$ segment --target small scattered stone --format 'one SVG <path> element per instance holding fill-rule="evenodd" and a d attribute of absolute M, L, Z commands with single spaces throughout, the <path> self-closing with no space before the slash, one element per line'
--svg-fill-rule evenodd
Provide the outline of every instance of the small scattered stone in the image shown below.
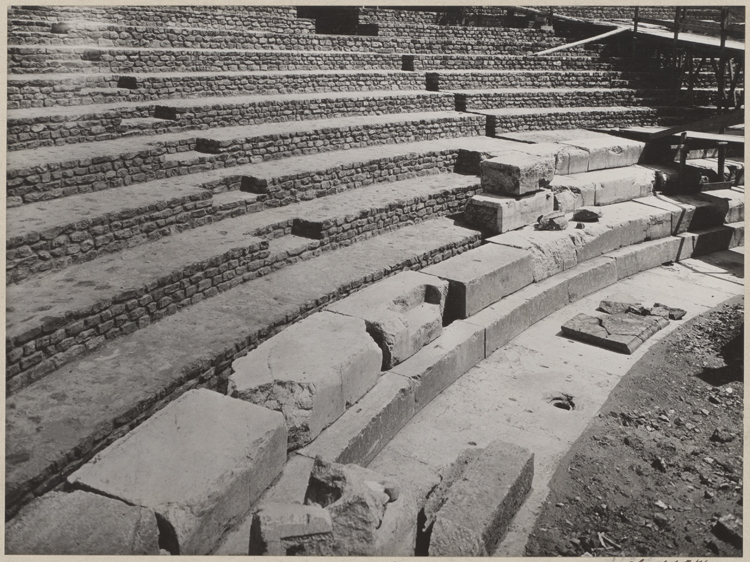
<path fill-rule="evenodd" d="M 653 504 L 655 505 L 661 509 L 665 510 L 669 508 L 668 507 L 663 501 L 659 500 L 658 500 Z"/>
<path fill-rule="evenodd" d="M 640 304 L 635 298 L 627 294 L 621 293 L 617 293 L 601 301 L 599 305 L 599 310 L 612 314 L 626 312 L 630 306 L 639 306 Z"/>
<path fill-rule="evenodd" d="M 662 513 L 655 513 L 653 517 L 654 521 L 660 526 L 658 527 L 665 527 L 669 524 L 669 520 L 667 516 Z"/>
<path fill-rule="evenodd" d="M 602 215 L 601 210 L 595 208 L 587 207 L 582 207 L 575 211 L 573 215 L 573 220 L 583 222 L 598 222 Z"/>
<path fill-rule="evenodd" d="M 722 427 L 720 427 L 715 429 L 710 439 L 712 441 L 721 443 L 725 443 L 733 441 L 735 439 L 735 435 L 727 429 Z"/>
<path fill-rule="evenodd" d="M 688 312 L 683 309 L 670 307 L 666 305 L 659 303 L 655 303 L 653 308 L 665 309 L 668 313 L 669 319 L 674 320 L 679 320 L 683 318 Z"/>
<path fill-rule="evenodd" d="M 721 404 L 720 400 L 716 397 L 714 395 L 710 395 L 708 399 L 708 401 L 714 404 Z"/>
<path fill-rule="evenodd" d="M 537 230 L 565 230 L 568 226 L 568 220 L 562 212 L 558 211 L 542 215 L 538 218 L 537 225 Z"/>

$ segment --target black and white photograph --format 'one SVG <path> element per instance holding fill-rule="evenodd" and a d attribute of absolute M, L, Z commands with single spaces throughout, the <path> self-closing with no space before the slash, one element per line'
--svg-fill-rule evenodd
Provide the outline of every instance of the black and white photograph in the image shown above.
<path fill-rule="evenodd" d="M 5 555 L 448 557 L 565 558 L 743 558 L 745 4 L 625 5 L 393 4 L 236 4 L 170 0 L 139 5 L 101 0 L 6 5 Z"/>

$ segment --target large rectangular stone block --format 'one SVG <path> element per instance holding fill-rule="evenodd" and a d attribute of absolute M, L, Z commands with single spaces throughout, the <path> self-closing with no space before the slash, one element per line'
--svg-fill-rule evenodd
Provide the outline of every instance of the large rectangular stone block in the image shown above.
<path fill-rule="evenodd" d="M 530 226 L 521 229 L 498 235 L 487 239 L 487 243 L 521 249 L 531 254 L 533 266 L 533 280 L 537 282 L 573 267 L 577 264 L 577 247 L 575 243 L 577 239 L 577 231 L 569 229 L 564 231 L 539 231 Z"/>
<path fill-rule="evenodd" d="M 393 369 L 394 373 L 411 379 L 414 383 L 415 403 L 415 410 L 419 411 L 442 391 L 485 357 L 484 348 L 484 328 L 462 321 L 455 321 L 445 329 L 440 337 L 408 360 Z"/>
<path fill-rule="evenodd" d="M 681 238 L 669 237 L 658 240 L 645 242 L 624 248 L 605 254 L 605 257 L 614 258 L 618 280 L 652 268 L 657 267 L 667 262 L 679 260 L 682 242 Z"/>
<path fill-rule="evenodd" d="M 69 477 L 69 484 L 151 509 L 163 520 L 160 541 L 174 554 L 208 554 L 225 532 L 249 512 L 252 504 L 280 472 L 286 458 L 286 427 L 281 413 L 202 389 L 189 391 L 106 449 Z"/>
<path fill-rule="evenodd" d="M 70 555 L 74 556 L 95 555 L 158 555 L 160 551 L 157 521 L 153 511 L 144 507 L 129 505 L 119 500 L 75 489 L 72 493 L 50 492 L 34 500 L 20 511 L 5 527 L 5 553 L 13 555 Z"/>
<path fill-rule="evenodd" d="M 555 157 L 551 155 L 535 155 L 513 150 L 508 150 L 500 153 L 490 159 L 482 161 L 480 165 L 481 173 L 481 183 L 483 190 L 487 193 L 506 195 L 522 195 L 535 192 L 548 186 L 553 178 L 555 171 Z"/>
<path fill-rule="evenodd" d="M 685 232 L 690 228 L 694 214 L 696 209 L 695 205 L 679 201 L 661 194 L 650 197 L 646 197 L 635 200 L 636 202 L 669 212 L 671 217 L 671 234 L 676 235 Z"/>
<path fill-rule="evenodd" d="M 474 195 L 467 204 L 464 214 L 466 221 L 480 229 L 494 234 L 498 234 L 536 223 L 539 216 L 552 212 L 554 208 L 554 200 L 553 193 L 548 190 L 543 190 L 536 193 L 517 198 L 513 197 L 489 194 Z"/>
<path fill-rule="evenodd" d="M 364 320 L 367 330 L 381 348 L 383 353 L 382 368 L 386 370 L 401 362 L 415 353 L 425 345 L 439 336 L 442 330 L 442 321 L 448 287 L 448 282 L 420 272 L 407 271 L 381 281 L 329 306 L 325 310 Z"/>
<path fill-rule="evenodd" d="M 450 319 L 465 318 L 474 314 L 504 297 L 533 282 L 533 265 L 531 253 L 526 250 L 493 244 L 487 244 L 426 268 L 422 272 L 447 280 L 450 284 L 446 307 L 446 314 Z"/>
<path fill-rule="evenodd" d="M 576 197 L 575 204 L 575 208 L 595 205 L 597 184 L 593 181 L 586 174 L 580 173 L 568 175 L 557 175 L 548 187 L 556 193 L 564 190 L 572 192 Z"/>
<path fill-rule="evenodd" d="M 437 514 L 430 539 L 429 556 L 489 556 L 505 533 L 510 523 L 531 489 L 534 472 L 534 454 L 516 445 L 494 440 L 466 470 L 462 478 L 451 486 L 447 493 L 447 499 Z"/>
<path fill-rule="evenodd" d="M 320 456 L 324 461 L 366 466 L 415 414 L 415 404 L 413 384 L 408 378 L 387 371 L 381 377 L 377 384 L 353 407 L 327 429 L 312 443 L 298 452 L 313 458 Z"/>
<path fill-rule="evenodd" d="M 353 404 L 378 381 L 383 353 L 367 331 L 365 320 L 324 311 L 316 313 L 279 333 L 233 363 L 234 374 L 230 375 L 228 391 L 231 396 L 284 413 L 289 433 L 289 447 L 294 450 L 312 441 L 320 432 L 343 414 L 348 404 Z"/>
<path fill-rule="evenodd" d="M 558 141 L 564 145 L 569 145 L 584 150 L 588 153 L 588 171 L 607 169 L 630 166 L 637 163 L 645 146 L 643 142 L 607 135 L 599 135 L 571 140 Z"/>
<path fill-rule="evenodd" d="M 620 313 L 596 317 L 581 313 L 568 321 L 561 327 L 562 333 L 569 337 L 607 349 L 630 355 L 655 333 L 669 324 L 669 320 L 662 317 L 645 317 L 630 313 Z"/>
<path fill-rule="evenodd" d="M 485 328 L 485 356 L 488 356 L 541 319 L 569 304 L 569 297 L 567 283 L 556 276 L 533 284 L 505 298 L 466 320 L 466 322 Z"/>
<path fill-rule="evenodd" d="M 617 272 L 614 260 L 604 257 L 598 257 L 590 260 L 568 271 L 559 274 L 559 281 L 566 283 L 568 289 L 569 301 L 574 302 L 596 291 L 617 282 Z"/>

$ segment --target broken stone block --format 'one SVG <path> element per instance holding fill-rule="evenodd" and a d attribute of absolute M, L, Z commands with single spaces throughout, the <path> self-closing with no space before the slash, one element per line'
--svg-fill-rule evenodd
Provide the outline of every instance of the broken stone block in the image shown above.
<path fill-rule="evenodd" d="M 604 255 L 613 259 L 616 265 L 618 280 L 646 270 L 654 268 L 666 263 L 676 261 L 680 253 L 681 241 L 674 237 L 661 238 L 663 239 L 649 241 L 610 252 Z"/>
<path fill-rule="evenodd" d="M 387 370 L 414 354 L 425 345 L 439 336 L 442 330 L 442 321 L 448 287 L 448 282 L 419 272 L 407 271 L 381 281 L 327 307 L 328 311 L 364 320 L 369 334 L 373 337 L 382 350 L 382 369 Z"/>
<path fill-rule="evenodd" d="M 539 217 L 536 226 L 538 230 L 549 230 L 556 231 L 565 230 L 568 225 L 568 221 L 563 212 L 556 211 L 556 212 L 546 214 Z"/>
<path fill-rule="evenodd" d="M 465 449 L 461 451 L 455 461 L 446 467 L 444 467 L 439 471 L 440 483 L 429 493 L 423 508 L 425 523 L 424 521 L 423 531 L 429 533 L 439 511 L 448 499 L 448 492 L 453 484 L 461 478 L 471 463 L 472 463 L 480 456 L 484 449 L 475 447 L 470 449 Z"/>
<path fill-rule="evenodd" d="M 465 471 L 461 479 L 450 487 L 444 504 L 437 513 L 430 538 L 429 556 L 487 556 L 493 552 L 530 490 L 533 477 L 533 455 L 530 451 L 509 443 L 494 440 Z"/>
<path fill-rule="evenodd" d="M 683 309 L 671 307 L 659 303 L 655 303 L 652 311 L 658 308 L 660 313 L 654 315 L 662 315 L 660 311 L 665 310 L 669 319 L 674 320 L 679 320 L 683 318 L 688 312 Z M 654 312 L 651 313 L 654 314 Z"/>
<path fill-rule="evenodd" d="M 541 231 L 528 227 L 517 231 L 506 233 L 486 239 L 488 243 L 517 248 L 527 251 L 532 256 L 534 281 L 538 282 L 551 276 L 576 266 L 577 262 L 577 254 L 573 236 L 559 231 Z"/>
<path fill-rule="evenodd" d="M 566 187 L 553 190 L 554 196 L 554 210 L 564 213 L 569 213 L 574 211 L 581 205 L 582 201 L 579 195 Z"/>
<path fill-rule="evenodd" d="M 234 374 L 230 376 L 228 392 L 231 396 L 283 413 L 289 432 L 289 449 L 296 449 L 312 441 L 320 432 L 343 414 L 348 404 L 353 404 L 378 381 L 382 360 L 382 352 L 367 330 L 365 320 L 324 311 L 312 315 L 279 333 L 233 363 Z"/>
<path fill-rule="evenodd" d="M 597 184 L 589 179 L 587 174 L 581 173 L 567 175 L 556 175 L 550 184 L 549 188 L 555 192 L 568 191 L 575 195 L 575 200 L 571 209 L 566 209 L 565 212 L 569 212 L 579 207 L 588 206 L 593 206 L 595 203 Z"/>
<path fill-rule="evenodd" d="M 561 140 L 559 144 L 575 147 L 588 153 L 588 171 L 632 166 L 637 163 L 645 146 L 643 142 L 607 135 L 599 135 L 578 138 L 571 140 Z"/>
<path fill-rule="evenodd" d="M 743 532 L 742 534 L 743 523 L 742 518 L 730 514 L 720 517 L 712 530 L 712 533 L 722 540 L 726 541 L 735 547 L 741 549 L 743 545 Z"/>
<path fill-rule="evenodd" d="M 480 162 L 482 189 L 487 193 L 518 196 L 535 192 L 548 186 L 555 175 L 555 158 L 550 155 L 536 155 L 528 154 L 518 151 L 509 150 L 502 152 L 493 158 Z"/>
<path fill-rule="evenodd" d="M 18 555 L 159 555 L 158 539 L 159 535 L 156 518 L 152 509 L 129 505 L 121 501 L 85 491 L 76 490 L 70 493 L 52 492 L 34 500 L 26 506 L 5 527 L 5 554 Z"/>
<path fill-rule="evenodd" d="M 308 457 L 297 453 L 291 453 L 279 476 L 263 495 L 260 501 L 262 503 L 290 503 L 303 504 L 308 486 L 310 476 L 314 463 L 314 459 Z"/>
<path fill-rule="evenodd" d="M 505 296 L 533 282 L 532 255 L 525 250 L 492 244 L 487 244 L 423 269 L 424 274 L 433 275 L 450 282 L 446 307 L 446 316 L 451 320 L 455 318 L 463 319 L 474 314 Z"/>
<path fill-rule="evenodd" d="M 547 190 L 543 190 L 536 193 L 519 198 L 490 194 L 482 194 L 473 196 L 468 202 L 464 212 L 466 221 L 482 230 L 494 234 L 498 234 L 519 228 L 527 225 L 534 224 L 539 216 L 553 211 L 554 199 L 552 192 Z"/>
<path fill-rule="evenodd" d="M 280 413 L 203 389 L 188 391 L 142 424 L 95 456 L 92 460 L 69 477 L 69 484 L 153 510 L 160 519 L 160 542 L 173 554 L 207 554 L 215 547 L 225 532 L 241 521 L 264 490 L 278 475 L 286 459 L 286 426 Z"/>
<path fill-rule="evenodd" d="M 337 556 L 414 556 L 416 536 L 417 506 L 410 494 L 400 490 L 394 502 L 385 489 L 395 487 L 391 481 L 372 471 L 355 465 L 341 465 L 316 459 L 306 497 L 306 504 L 323 507 L 330 513 L 333 527 L 333 554 Z"/>
<path fill-rule="evenodd" d="M 602 215 L 602 211 L 599 209 L 588 207 L 583 207 L 576 210 L 573 215 L 572 220 L 576 221 L 587 222 L 598 222 Z"/>
<path fill-rule="evenodd" d="M 623 293 L 618 293 L 608 297 L 600 302 L 598 309 L 609 314 L 615 314 L 625 312 L 631 307 L 640 305 L 641 304 L 638 300 L 631 296 Z"/>
<path fill-rule="evenodd" d="M 310 556 L 329 556 L 333 554 L 333 526 L 329 512 L 318 506 L 272 503 L 263 505 L 254 515 L 250 533 L 249 554 L 279 556 L 293 555 Z"/>
<path fill-rule="evenodd" d="M 625 312 L 599 318 L 580 313 L 562 326 L 562 332 L 567 336 L 607 349 L 627 354 L 631 354 L 642 345 L 645 341 L 659 330 L 668 325 L 668 320 L 657 317 L 643 317 Z"/>

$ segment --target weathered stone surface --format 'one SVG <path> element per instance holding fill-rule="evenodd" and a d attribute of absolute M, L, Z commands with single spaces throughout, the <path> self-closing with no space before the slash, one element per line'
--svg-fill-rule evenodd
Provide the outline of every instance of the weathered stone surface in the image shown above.
<path fill-rule="evenodd" d="M 446 316 L 451 319 L 468 317 L 506 296 L 533 282 L 532 255 L 525 250 L 492 244 L 486 244 L 445 261 L 435 264 L 424 269 L 424 273 L 436 276 L 449 282 L 450 286 L 448 293 L 446 308 Z"/>
<path fill-rule="evenodd" d="M 573 192 L 569 187 L 562 187 L 553 189 L 554 199 L 554 210 L 564 213 L 569 213 L 574 211 L 582 205 L 582 198 L 579 193 Z"/>
<path fill-rule="evenodd" d="M 608 258 L 594 258 L 582 264 L 573 269 L 560 274 L 559 282 L 565 282 L 567 285 L 570 302 L 574 302 L 598 290 L 613 284 L 617 281 L 617 272 L 614 261 Z"/>
<path fill-rule="evenodd" d="M 5 553 L 15 555 L 159 555 L 157 522 L 153 510 L 142 507 L 129 505 L 118 500 L 87 492 L 77 490 L 70 493 L 52 492 L 34 500 L 20 511 L 5 527 Z"/>
<path fill-rule="evenodd" d="M 643 142 L 607 135 L 599 135 L 595 137 L 579 138 L 568 141 L 558 141 L 563 145 L 569 145 L 588 152 L 588 171 L 624 167 L 636 164 L 645 146 Z"/>
<path fill-rule="evenodd" d="M 556 175 L 550 184 L 549 188 L 555 192 L 566 190 L 574 194 L 576 198 L 572 209 L 566 209 L 566 212 L 570 212 L 576 208 L 584 206 L 591 206 L 595 205 L 597 184 L 590 179 L 585 173 L 570 174 L 572 175 Z"/>
<path fill-rule="evenodd" d="M 683 242 L 681 248 L 680 259 L 685 259 L 691 257 L 695 257 L 720 251 L 744 245 L 744 223 L 734 223 L 721 226 L 700 230 L 693 232 L 687 232 L 677 235 Z"/>
<path fill-rule="evenodd" d="M 579 148 L 573 146 L 550 142 L 541 142 L 532 144 L 522 143 L 517 143 L 513 150 L 542 157 L 554 157 L 555 173 L 564 175 L 588 171 L 588 152 Z"/>
<path fill-rule="evenodd" d="M 383 354 L 382 368 L 387 370 L 414 354 L 425 345 L 439 336 L 442 330 L 442 319 L 448 287 L 448 282 L 417 272 L 408 271 L 383 280 L 374 285 L 356 293 L 329 306 L 326 310 L 361 319 L 366 322 L 367 330 L 380 346 Z"/>
<path fill-rule="evenodd" d="M 485 357 L 484 338 L 484 328 L 465 321 L 455 321 L 447 327 L 439 338 L 407 361 L 393 369 L 394 373 L 410 378 L 415 384 L 415 408 L 417 412 L 433 399 L 448 386 Z"/>
<path fill-rule="evenodd" d="M 249 554 L 280 556 L 291 555 L 324 556 L 333 554 L 333 527 L 330 513 L 321 507 L 304 505 L 271 503 L 263 505 L 254 515 L 250 535 Z"/>
<path fill-rule="evenodd" d="M 250 509 L 252 504 L 280 472 L 286 458 L 286 429 L 282 414 L 202 389 L 189 391 L 96 456 L 68 479 L 71 484 L 152 509 L 165 523 L 161 529 L 161 542 L 168 545 L 169 552 L 181 554 L 205 554 L 211 551 L 225 531 L 237 523 Z"/>
<path fill-rule="evenodd" d="M 688 312 L 683 309 L 677 308 L 658 303 L 655 303 L 651 310 L 651 315 L 663 315 L 665 311 L 668 318 L 672 320 L 679 320 L 683 318 Z M 655 310 L 658 313 L 654 314 Z"/>
<path fill-rule="evenodd" d="M 743 521 L 741 517 L 737 517 L 731 514 L 729 514 L 719 518 L 712 531 L 717 537 L 731 544 L 737 548 L 742 548 L 743 544 Z"/>
<path fill-rule="evenodd" d="M 533 281 L 538 282 L 551 276 L 574 267 L 577 263 L 577 248 L 574 242 L 576 238 L 573 234 L 557 231 L 539 231 L 530 227 L 499 235 L 487 239 L 487 243 L 521 249 L 531 254 L 533 265 Z"/>
<path fill-rule="evenodd" d="M 507 195 L 521 195 L 531 193 L 547 187 L 550 183 L 555 173 L 555 157 L 547 155 L 532 155 L 517 151 L 508 150 L 490 159 L 482 161 L 480 166 L 483 190 L 488 193 Z"/>
<path fill-rule="evenodd" d="M 314 464 L 314 460 L 304 455 L 294 453 L 290 455 L 279 476 L 267 490 L 260 499 L 260 504 L 267 503 L 292 503 L 303 504 L 309 482 L 310 475 Z"/>
<path fill-rule="evenodd" d="M 562 326 L 562 331 L 565 335 L 608 349 L 627 354 L 631 354 L 650 337 L 669 323 L 667 319 L 656 317 L 643 317 L 627 312 L 610 315 L 600 318 L 580 313 Z"/>
<path fill-rule="evenodd" d="M 569 304 L 568 284 L 557 275 L 529 286 L 505 298 L 468 319 L 467 322 L 485 328 L 485 353 L 487 357 L 496 350 L 506 344 L 516 336 L 541 319 Z"/>
<path fill-rule="evenodd" d="M 410 494 L 401 490 L 394 502 L 384 489 L 394 486 L 392 482 L 372 471 L 352 464 L 344 465 L 328 463 L 316 458 L 306 498 L 306 504 L 322 506 L 331 514 L 334 535 L 333 554 L 339 556 L 413 556 L 416 537 L 417 506 Z"/>
<path fill-rule="evenodd" d="M 454 462 L 439 471 L 440 482 L 429 494 L 423 507 L 425 519 L 423 530 L 426 531 L 433 525 L 439 511 L 448 499 L 448 493 L 452 485 L 460 479 L 464 474 L 469 466 L 481 455 L 484 449 L 480 448 L 472 448 L 462 450 Z"/>
<path fill-rule="evenodd" d="M 467 221 L 471 224 L 483 230 L 497 234 L 516 229 L 536 222 L 539 216 L 553 211 L 554 199 L 552 192 L 547 190 L 542 191 L 519 198 L 489 194 L 475 195 L 467 204 L 464 214 Z"/>
<path fill-rule="evenodd" d="M 461 480 L 452 485 L 448 492 L 447 500 L 438 513 L 433 527 L 429 548 L 429 556 L 486 556 L 491 553 L 506 531 L 509 524 L 530 490 L 533 477 L 533 455 L 530 451 L 509 443 L 494 440 L 466 470 Z"/>
<path fill-rule="evenodd" d="M 583 207 L 576 210 L 573 214 L 572 220 L 576 221 L 587 222 L 598 222 L 602 215 L 602 211 L 599 209 L 588 207 Z"/>
<path fill-rule="evenodd" d="M 618 279 L 622 279 L 669 262 L 677 261 L 680 253 L 681 239 L 674 237 L 661 238 L 663 239 L 649 241 L 622 248 L 604 255 L 611 258 L 615 261 Z"/>
<path fill-rule="evenodd" d="M 685 232 L 690 228 L 696 208 L 695 205 L 685 202 L 661 194 L 659 197 L 649 197 L 637 200 L 638 203 L 644 204 L 670 213 L 671 217 L 671 234 L 676 235 Z"/>
<path fill-rule="evenodd" d="M 642 304 L 629 294 L 618 293 L 610 296 L 600 302 L 598 309 L 609 314 L 613 314 L 625 312 L 632 306 Z"/>
<path fill-rule="evenodd" d="M 378 382 L 363 398 L 309 445 L 298 452 L 313 458 L 320 457 L 325 461 L 366 466 L 414 415 L 415 403 L 413 384 L 408 378 L 385 371 Z"/>
<path fill-rule="evenodd" d="M 229 377 L 229 392 L 231 396 L 283 413 L 289 432 L 289 449 L 295 449 L 309 443 L 326 427 L 343 414 L 348 404 L 354 403 L 378 381 L 382 359 L 381 350 L 367 332 L 364 320 L 324 311 L 314 314 L 276 335 L 233 363 L 234 374 Z"/>
<path fill-rule="evenodd" d="M 547 230 L 558 231 L 565 230 L 568 226 L 568 221 L 564 213 L 556 210 L 555 212 L 540 216 L 538 219 L 536 226 L 538 230 Z"/>

